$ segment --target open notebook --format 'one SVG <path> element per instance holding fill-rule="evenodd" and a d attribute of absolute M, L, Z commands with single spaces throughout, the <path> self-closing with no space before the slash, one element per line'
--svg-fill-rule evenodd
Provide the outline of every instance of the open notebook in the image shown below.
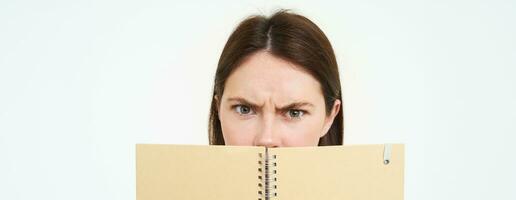
<path fill-rule="evenodd" d="M 363 200 L 402 200 L 404 184 L 404 145 L 399 144 L 327 146 L 319 147 L 291 147 L 273 148 L 242 146 L 212 146 L 190 145 L 146 144 L 136 144 L 136 200 L 206 199 L 249 200 L 267 199 L 290 200 L 316 199 Z"/>

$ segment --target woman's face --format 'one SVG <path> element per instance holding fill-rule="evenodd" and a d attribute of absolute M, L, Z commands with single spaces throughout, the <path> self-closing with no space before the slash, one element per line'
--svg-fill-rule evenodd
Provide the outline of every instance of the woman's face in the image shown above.
<path fill-rule="evenodd" d="M 224 92 L 220 101 L 219 114 L 225 145 L 265 146 L 270 147 L 295 146 L 317 146 L 320 137 L 326 134 L 339 110 L 341 101 L 336 100 L 332 108 L 330 115 L 326 115 L 324 98 L 319 82 L 308 73 L 298 66 L 276 57 L 265 51 L 260 51 L 247 58 L 226 80 Z"/>

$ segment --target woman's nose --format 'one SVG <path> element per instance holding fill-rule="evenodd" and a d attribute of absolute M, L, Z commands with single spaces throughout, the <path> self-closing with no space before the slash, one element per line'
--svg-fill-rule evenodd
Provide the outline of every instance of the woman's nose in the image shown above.
<path fill-rule="evenodd" d="M 275 123 L 275 120 L 273 115 L 265 115 L 262 117 L 262 121 L 255 139 L 255 146 L 276 147 L 280 147 L 281 145 L 280 134 L 278 129 Z"/>

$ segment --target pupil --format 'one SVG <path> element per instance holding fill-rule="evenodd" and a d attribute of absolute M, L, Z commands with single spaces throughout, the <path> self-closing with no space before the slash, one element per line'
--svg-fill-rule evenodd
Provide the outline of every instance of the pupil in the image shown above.
<path fill-rule="evenodd" d="M 244 106 L 242 107 L 241 108 L 242 113 L 248 113 L 249 109 L 250 108 Z"/>
<path fill-rule="evenodd" d="M 295 110 L 293 111 L 291 111 L 291 116 L 296 117 L 298 116 L 299 112 Z"/>

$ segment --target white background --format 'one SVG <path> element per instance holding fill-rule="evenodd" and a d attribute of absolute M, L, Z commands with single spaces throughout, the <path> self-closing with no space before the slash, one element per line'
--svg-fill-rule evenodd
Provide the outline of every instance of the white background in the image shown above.
<path fill-rule="evenodd" d="M 208 144 L 207 135 L 208 113 L 216 63 L 227 38 L 237 23 L 250 14 L 269 14 L 280 8 L 289 8 L 312 19 L 327 34 L 335 49 L 340 67 L 344 102 L 346 144 L 364 144 L 393 142 L 406 144 L 405 198 L 409 200 L 462 199 L 516 199 L 516 36 L 516 1 L 466 1 L 454 0 L 422 1 L 417 0 L 316 2 L 257 1 L 247 2 L 233 1 L 188 3 L 165 1 L 4 1 L 0 2 L 0 200 L 19 199 L 85 199 L 126 200 L 135 198 L 135 143 Z"/>

